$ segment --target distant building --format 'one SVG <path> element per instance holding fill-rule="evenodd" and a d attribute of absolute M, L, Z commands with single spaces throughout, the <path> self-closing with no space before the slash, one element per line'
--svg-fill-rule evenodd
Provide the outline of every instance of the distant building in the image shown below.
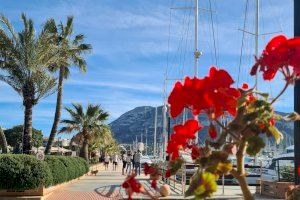
<path fill-rule="evenodd" d="M 55 147 L 59 146 L 60 147 L 68 147 L 70 144 L 70 139 L 56 138 L 54 138 L 53 145 L 51 146 Z M 47 137 L 43 137 L 43 146 L 45 147 L 47 145 L 48 141 L 49 138 Z"/>

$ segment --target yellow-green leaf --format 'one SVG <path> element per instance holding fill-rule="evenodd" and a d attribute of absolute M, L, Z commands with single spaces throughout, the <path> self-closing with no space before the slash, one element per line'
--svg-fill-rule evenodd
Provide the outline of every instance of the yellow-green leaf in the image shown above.
<path fill-rule="evenodd" d="M 280 140 L 283 139 L 283 136 L 281 132 L 274 126 L 269 126 L 268 129 L 268 131 L 272 134 L 275 139 L 277 144 L 279 144 Z"/>

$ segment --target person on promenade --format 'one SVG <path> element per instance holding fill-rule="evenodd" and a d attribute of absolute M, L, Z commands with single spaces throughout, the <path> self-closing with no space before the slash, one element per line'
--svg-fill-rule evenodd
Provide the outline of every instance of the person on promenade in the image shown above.
<path fill-rule="evenodd" d="M 140 174 L 141 169 L 140 171 L 141 165 L 141 156 L 142 156 L 140 151 L 137 152 L 139 153 L 136 153 L 134 157 L 135 167 L 135 172 L 137 175 L 141 175 Z"/>
<path fill-rule="evenodd" d="M 116 154 L 114 154 L 112 159 L 113 165 L 113 171 L 116 171 L 117 170 L 118 160 L 118 155 Z"/>
<path fill-rule="evenodd" d="M 132 162 L 133 170 L 135 170 L 135 157 L 137 153 L 136 151 L 135 151 L 132 157 Z"/>
<path fill-rule="evenodd" d="M 106 152 L 104 159 L 105 170 L 108 170 L 109 160 L 110 162 L 110 157 Z"/>
<path fill-rule="evenodd" d="M 122 156 L 123 167 L 122 170 L 122 175 L 124 175 L 125 167 L 126 169 L 127 160 L 127 156 L 125 152 L 124 152 Z"/>
<path fill-rule="evenodd" d="M 126 169 L 126 173 L 130 172 L 128 173 L 130 174 L 132 170 L 132 164 L 131 166 L 132 160 L 132 156 L 130 152 L 127 154 L 126 161 L 126 167 L 127 165 Z"/>

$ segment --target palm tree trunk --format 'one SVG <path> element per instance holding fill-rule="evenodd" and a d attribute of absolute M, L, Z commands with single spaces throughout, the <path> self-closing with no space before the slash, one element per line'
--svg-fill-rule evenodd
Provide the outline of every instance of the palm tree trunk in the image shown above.
<path fill-rule="evenodd" d="M 80 157 L 84 158 L 87 162 L 89 161 L 88 152 L 88 139 L 86 138 L 84 138 L 82 148 L 81 147 Z"/>
<path fill-rule="evenodd" d="M 31 141 L 32 139 L 32 114 L 33 104 L 29 102 L 27 103 L 25 103 L 24 120 L 23 140 L 23 153 L 28 154 L 30 154 L 30 151 L 32 147 Z"/>
<path fill-rule="evenodd" d="M 8 152 L 7 149 L 7 143 L 6 138 L 2 129 L 1 127 L 0 130 L 0 146 L 2 149 L 2 153 L 7 153 Z"/>
<path fill-rule="evenodd" d="M 64 67 L 60 67 L 59 78 L 58 86 L 58 90 L 57 97 L 55 114 L 53 123 L 51 131 L 47 144 L 45 151 L 45 154 L 49 154 L 56 134 L 61 114 L 62 102 L 63 89 L 64 71 Z"/>

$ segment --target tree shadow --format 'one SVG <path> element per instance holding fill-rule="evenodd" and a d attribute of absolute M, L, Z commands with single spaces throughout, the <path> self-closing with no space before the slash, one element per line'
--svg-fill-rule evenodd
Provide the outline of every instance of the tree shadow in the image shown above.
<path fill-rule="evenodd" d="M 103 197 L 111 199 L 119 199 L 123 196 L 122 195 L 120 191 L 121 187 L 120 185 L 106 185 L 108 186 L 104 186 L 96 188 L 94 190 L 96 193 Z"/>

